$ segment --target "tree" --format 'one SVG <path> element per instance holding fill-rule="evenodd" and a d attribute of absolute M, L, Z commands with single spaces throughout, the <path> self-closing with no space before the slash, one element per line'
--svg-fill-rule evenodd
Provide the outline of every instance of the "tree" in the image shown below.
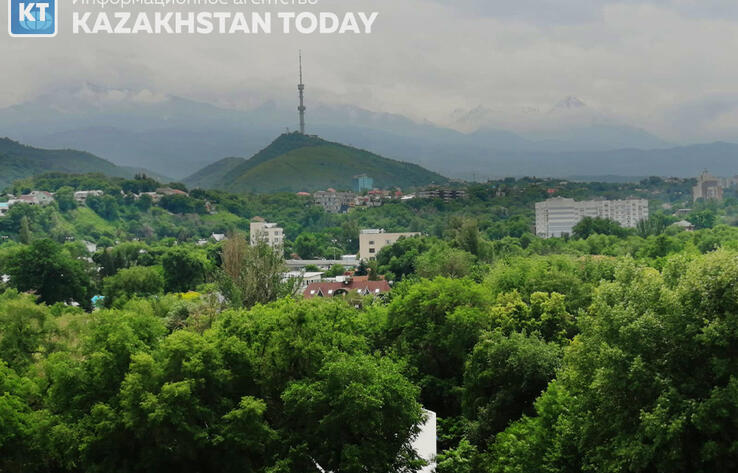
<path fill-rule="evenodd" d="M 194 214 L 192 213 L 202 214 L 206 213 L 204 202 L 182 194 L 174 194 L 172 195 L 165 195 L 159 202 L 159 206 L 175 214 Z"/>
<path fill-rule="evenodd" d="M 20 372 L 26 368 L 34 359 L 38 355 L 47 355 L 53 348 L 53 336 L 56 331 L 55 323 L 47 307 L 36 304 L 31 296 L 21 295 L 14 291 L 9 291 L 0 295 L 0 361 L 4 360 L 8 366 Z"/>
<path fill-rule="evenodd" d="M 67 212 L 73 210 L 77 208 L 77 203 L 74 197 L 74 189 L 68 186 L 64 186 L 57 190 L 54 195 L 54 199 L 56 202 L 61 212 Z"/>
<path fill-rule="evenodd" d="M 485 290 L 479 285 L 467 279 L 454 279 L 438 278 L 431 281 L 423 280 L 413 284 L 404 284 L 397 288 L 387 313 L 387 331 L 391 344 L 399 355 L 406 357 L 413 369 L 415 380 L 421 388 L 421 398 L 424 406 L 444 416 L 460 414 L 464 364 L 468 355 L 476 344 L 483 330 L 490 328 L 490 317 L 488 311 L 491 302 Z"/>
<path fill-rule="evenodd" d="M 151 253 L 151 249 L 146 244 L 138 242 L 124 242 L 113 247 L 105 248 L 94 255 L 93 259 L 100 267 L 100 276 L 105 277 L 115 275 L 118 271 L 135 266 L 149 266 L 156 262 Z"/>
<path fill-rule="evenodd" d="M 420 463 L 410 443 L 422 419 L 422 411 L 416 400 L 417 390 L 400 372 L 400 367 L 388 359 L 377 359 L 369 355 L 343 355 L 332 357 L 318 372 L 315 377 L 291 384 L 282 395 L 285 406 L 287 440 L 293 451 L 293 471 L 300 471 L 328 471 L 354 473 L 370 472 L 374 473 L 414 471 Z"/>
<path fill-rule="evenodd" d="M 324 273 L 324 277 L 328 278 L 330 277 L 334 277 L 343 275 L 346 271 L 345 267 L 341 265 L 333 265 L 328 271 Z"/>
<path fill-rule="evenodd" d="M 514 332 L 507 337 L 500 330 L 484 335 L 473 351 L 466 365 L 464 376 L 464 388 L 463 405 L 466 418 L 472 422 L 471 437 L 477 446 L 485 447 L 495 434 L 505 429 L 509 424 L 522 416 L 534 414 L 533 403 L 544 390 L 553 378 L 560 364 L 562 351 L 558 344 L 546 342 L 537 336 Z"/>
<path fill-rule="evenodd" d="M 704 209 L 706 210 L 691 212 L 687 217 L 688 221 L 694 225 L 696 229 L 703 229 L 712 228 L 716 223 L 717 219 L 716 215 L 714 211 L 709 209 Z"/>
<path fill-rule="evenodd" d="M 295 290 L 294 281 L 283 281 L 282 275 L 286 272 L 284 261 L 276 251 L 262 241 L 255 246 L 249 246 L 241 234 L 235 234 L 224 243 L 222 261 L 222 273 L 220 279 L 220 286 L 223 292 L 235 307 L 251 307 L 257 304 L 264 304 L 275 300 L 280 297 L 293 295 Z"/>
<path fill-rule="evenodd" d="M 294 250 L 302 259 L 314 259 L 322 257 L 323 253 L 321 243 L 316 235 L 309 233 L 302 233 L 296 238 L 294 245 Z"/>
<path fill-rule="evenodd" d="M 415 273 L 417 264 L 417 257 L 429 249 L 431 241 L 429 238 L 414 237 L 412 238 L 402 238 L 392 245 L 387 246 L 382 249 L 377 256 L 376 260 L 378 264 L 380 272 L 397 281 L 399 281 L 408 276 Z"/>
<path fill-rule="evenodd" d="M 20 376 L 0 359 L 0 393 L 4 393 L 0 398 L 0 471 L 15 472 L 19 473 L 34 470 L 35 464 L 42 463 L 38 460 L 45 452 L 38 448 L 38 425 L 42 419 L 42 415 L 35 415 L 31 406 L 36 399 L 37 388 L 32 380 Z"/>
<path fill-rule="evenodd" d="M 103 295 L 105 298 L 105 306 L 110 307 L 119 306 L 128 299 L 135 297 L 145 297 L 162 293 L 164 285 L 164 281 L 160 271 L 152 267 L 148 267 L 134 266 L 134 267 L 122 270 L 113 276 L 108 277 L 103 280 Z"/>
<path fill-rule="evenodd" d="M 627 234 L 627 230 L 622 228 L 620 224 L 612 220 L 599 218 L 584 217 L 573 229 L 573 236 L 578 239 L 586 239 L 592 235 L 596 234 L 607 235 L 614 235 L 619 237 L 623 237 Z"/>
<path fill-rule="evenodd" d="M 151 196 L 147 194 L 143 194 L 136 200 L 135 205 L 141 212 L 147 212 L 153 205 L 153 200 Z"/>
<path fill-rule="evenodd" d="M 85 307 L 89 307 L 90 301 L 90 278 L 82 261 L 73 258 L 66 249 L 54 241 L 46 239 L 41 239 L 33 242 L 29 246 L 22 248 L 13 255 L 7 265 L 7 271 L 11 277 L 10 284 L 20 291 L 35 291 L 41 301 L 50 304 L 61 302 L 75 301 Z"/>
<path fill-rule="evenodd" d="M 668 218 L 662 214 L 655 214 L 646 219 L 642 220 L 637 223 L 636 230 L 639 236 L 646 238 L 652 235 L 659 235 L 664 232 L 669 225 L 674 222 L 675 218 Z"/>
<path fill-rule="evenodd" d="M 115 198 L 109 195 L 99 196 L 90 195 L 86 201 L 87 206 L 103 218 L 110 221 L 119 219 L 119 207 Z"/>
<path fill-rule="evenodd" d="M 133 355 L 131 366 L 120 388 L 123 433 L 130 436 L 131 449 L 127 452 L 130 457 L 122 464 L 133 464 L 137 470 L 148 469 L 189 472 L 216 471 L 236 472 L 245 471 L 263 471 L 264 465 L 269 459 L 266 453 L 275 435 L 264 419 L 266 403 L 251 396 L 236 394 L 230 382 L 230 371 L 212 340 L 189 331 L 177 331 L 165 339 L 157 350 L 150 354 L 146 353 Z M 111 464 L 116 457 L 120 458 L 127 451 L 116 448 L 118 454 L 104 462 Z"/>
<path fill-rule="evenodd" d="M 185 292 L 204 282 L 205 276 L 205 263 L 200 259 L 191 251 L 180 247 L 168 250 L 162 257 L 161 261 L 164 273 L 165 290 L 168 292 Z"/>
<path fill-rule="evenodd" d="M 491 456 L 504 460 L 491 471 L 567 471 L 696 472 L 731 471 L 738 468 L 738 454 L 731 448 L 738 435 L 738 387 L 734 348 L 738 342 L 737 322 L 738 254 L 721 250 L 691 260 L 675 285 L 666 283 L 658 271 L 626 261 L 619 266 L 615 282 L 601 284 L 583 326 L 582 332 L 567 351 L 556 383 L 552 383 L 536 404 L 537 417 L 523 419 L 498 436 Z"/>
<path fill-rule="evenodd" d="M 32 235 L 30 225 L 30 221 L 27 216 L 23 216 L 20 221 L 19 236 L 19 241 L 24 244 L 30 244 L 32 240 Z"/>
<path fill-rule="evenodd" d="M 416 273 L 419 277 L 430 278 L 441 276 L 452 278 L 463 278 L 470 274 L 475 263 L 475 258 L 473 254 L 463 250 L 452 248 L 443 243 L 436 243 L 426 252 L 418 256 L 415 263 L 417 268 Z"/>

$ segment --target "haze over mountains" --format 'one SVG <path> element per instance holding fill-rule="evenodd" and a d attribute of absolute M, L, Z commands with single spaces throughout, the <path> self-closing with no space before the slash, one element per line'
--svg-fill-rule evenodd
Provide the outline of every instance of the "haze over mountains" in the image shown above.
<path fill-rule="evenodd" d="M 692 176 L 707 166 L 715 174 L 732 175 L 738 172 L 738 144 L 720 143 L 676 147 L 643 130 L 626 125 L 590 107 L 580 98 L 568 97 L 546 110 L 530 109 L 520 110 L 532 129 L 525 136 L 499 128 L 499 113 L 482 106 L 469 110 L 458 110 L 450 119 L 456 129 L 416 122 L 400 115 L 373 112 L 350 106 L 308 104 L 308 132 L 329 140 L 368 150 L 385 157 L 417 164 L 446 176 L 466 179 L 511 176 L 636 176 L 659 175 Z M 0 111 L 0 133 L 34 146 L 83 149 L 123 166 L 144 167 L 179 180 L 228 156 L 249 157 L 265 147 L 297 120 L 295 106 L 289 99 L 282 103 L 269 102 L 250 110 L 234 110 L 146 91 L 111 90 L 88 85 L 78 89 L 61 91 Z"/>

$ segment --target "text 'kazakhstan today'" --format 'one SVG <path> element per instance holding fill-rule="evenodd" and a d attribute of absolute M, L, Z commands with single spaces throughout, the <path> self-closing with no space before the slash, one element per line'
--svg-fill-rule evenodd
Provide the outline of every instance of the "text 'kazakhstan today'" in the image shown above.
<path fill-rule="evenodd" d="M 351 12 L 340 15 L 330 12 L 278 12 L 274 14 L 270 12 L 253 13 L 233 12 L 141 12 L 137 13 L 125 12 L 73 13 L 73 25 L 72 30 L 74 34 L 272 34 L 273 32 L 307 34 L 370 34 L 379 13 Z"/>

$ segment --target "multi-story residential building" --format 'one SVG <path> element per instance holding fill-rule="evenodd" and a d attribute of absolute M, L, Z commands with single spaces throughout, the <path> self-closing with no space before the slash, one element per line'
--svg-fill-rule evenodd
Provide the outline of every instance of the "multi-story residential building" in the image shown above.
<path fill-rule="evenodd" d="M 693 189 L 693 200 L 696 201 L 701 199 L 706 200 L 722 200 L 723 196 L 723 186 L 721 182 L 721 179 L 711 175 L 706 169 L 698 178 L 697 184 Z"/>
<path fill-rule="evenodd" d="M 320 191 L 313 194 L 313 197 L 316 204 L 324 208 L 325 211 L 329 213 L 346 213 L 354 203 L 356 195 L 352 192 L 338 192 L 334 189 L 329 189 L 326 191 Z"/>
<path fill-rule="evenodd" d="M 272 248 L 279 249 L 283 248 L 284 244 L 284 234 L 283 229 L 279 227 L 276 223 L 269 223 L 260 217 L 254 217 L 250 224 L 250 242 L 251 246 L 255 246 L 261 242 L 265 243 Z"/>
<path fill-rule="evenodd" d="M 458 199 L 464 199 L 466 196 L 466 190 L 435 187 L 430 187 L 417 193 L 417 197 L 421 199 L 441 199 L 447 202 Z"/>
<path fill-rule="evenodd" d="M 536 234 L 543 238 L 560 237 L 564 235 L 571 235 L 576 224 L 586 217 L 608 219 L 618 222 L 622 227 L 633 228 L 641 221 L 649 217 L 648 201 L 644 199 L 610 200 L 595 200 L 578 202 L 569 198 L 557 197 L 536 204 Z"/>
<path fill-rule="evenodd" d="M 359 238 L 360 249 L 359 254 L 359 259 L 363 261 L 369 260 L 375 258 L 378 253 L 385 247 L 394 244 L 401 238 L 408 238 L 421 235 L 415 232 L 395 233 L 387 233 L 381 229 L 366 229 L 361 231 Z"/>
<path fill-rule="evenodd" d="M 372 190 L 374 187 L 374 183 L 373 179 L 365 174 L 361 174 L 353 177 L 353 188 L 354 192 L 359 193 Z"/>

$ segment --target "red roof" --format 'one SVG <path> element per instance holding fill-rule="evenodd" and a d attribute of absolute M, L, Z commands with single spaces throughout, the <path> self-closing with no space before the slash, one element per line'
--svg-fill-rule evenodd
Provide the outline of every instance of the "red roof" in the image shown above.
<path fill-rule="evenodd" d="M 391 289 L 387 281 L 383 280 L 379 281 L 369 281 L 367 277 L 355 277 L 349 283 L 337 282 L 326 282 L 314 283 L 307 286 L 304 292 L 304 298 L 309 299 L 316 297 L 331 297 L 354 291 L 358 291 L 363 295 L 377 295 L 389 292 Z"/>

